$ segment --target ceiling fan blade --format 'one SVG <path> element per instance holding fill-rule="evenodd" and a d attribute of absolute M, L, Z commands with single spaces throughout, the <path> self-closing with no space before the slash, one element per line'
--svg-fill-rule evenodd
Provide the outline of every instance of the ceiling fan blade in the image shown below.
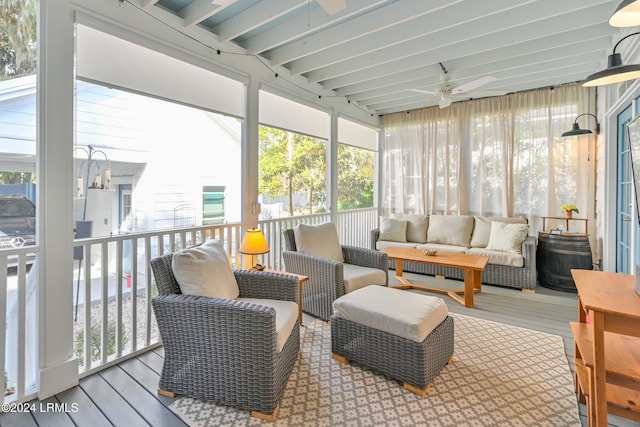
<path fill-rule="evenodd" d="M 346 8 L 347 6 L 346 0 L 317 0 L 318 4 L 323 8 L 328 15 L 332 15 Z"/>
<path fill-rule="evenodd" d="M 465 92 L 464 95 L 473 98 L 489 97 L 496 96 L 500 96 L 504 95 L 508 93 L 508 91 L 502 90 L 480 90 L 476 91 L 473 91 Z"/>
<path fill-rule="evenodd" d="M 491 76 L 487 76 L 480 78 L 457 87 L 452 90 L 452 93 L 458 93 L 471 91 L 479 87 L 487 84 L 496 80 L 496 78 Z"/>
<path fill-rule="evenodd" d="M 440 95 L 438 92 L 425 90 L 417 89 L 410 89 L 410 91 L 424 94 L 435 95 Z"/>
<path fill-rule="evenodd" d="M 443 96 L 440 99 L 439 103 L 439 107 L 441 108 L 445 108 L 450 106 L 452 102 L 452 98 L 451 97 Z"/>

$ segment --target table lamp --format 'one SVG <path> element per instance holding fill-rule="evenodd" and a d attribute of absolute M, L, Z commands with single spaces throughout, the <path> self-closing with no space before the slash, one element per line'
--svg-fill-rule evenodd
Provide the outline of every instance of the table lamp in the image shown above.
<path fill-rule="evenodd" d="M 239 251 L 240 253 L 252 256 L 252 263 L 253 265 L 252 269 L 257 270 L 263 270 L 265 266 L 255 263 L 255 256 L 258 255 L 268 253 L 270 249 L 263 233 L 260 229 L 251 228 L 247 230 L 240 247 Z"/>

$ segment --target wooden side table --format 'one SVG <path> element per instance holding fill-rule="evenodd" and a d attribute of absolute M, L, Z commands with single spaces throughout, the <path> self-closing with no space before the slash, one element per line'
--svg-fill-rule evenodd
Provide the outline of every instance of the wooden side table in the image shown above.
<path fill-rule="evenodd" d="M 542 228 L 543 233 L 548 231 L 547 226 L 547 222 L 548 220 L 552 221 L 563 222 L 565 223 L 565 232 L 570 233 L 569 226 L 570 228 L 570 222 L 573 221 L 583 222 L 584 226 L 584 235 L 588 235 L 588 218 L 573 218 L 559 217 L 543 216 L 542 219 L 543 223 Z"/>
<path fill-rule="evenodd" d="M 303 310 L 303 284 L 309 280 L 308 276 L 301 275 L 289 272 L 283 271 L 267 268 L 262 271 L 273 273 L 290 275 L 298 278 L 299 284 L 299 322 L 302 327 L 303 323 L 303 314 L 302 316 Z"/>
<path fill-rule="evenodd" d="M 634 289 L 634 276 L 608 272 L 580 270 L 572 270 L 579 297 L 579 322 L 570 322 L 575 342 L 575 358 L 576 376 L 579 386 L 580 398 L 585 397 L 587 401 L 589 421 L 590 426 L 607 427 L 607 412 L 636 421 L 640 421 L 640 298 Z M 586 322 L 588 313 L 591 322 Z"/>

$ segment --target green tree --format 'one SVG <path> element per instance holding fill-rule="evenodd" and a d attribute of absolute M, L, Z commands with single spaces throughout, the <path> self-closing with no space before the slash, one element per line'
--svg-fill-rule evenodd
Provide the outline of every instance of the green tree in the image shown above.
<path fill-rule="evenodd" d="M 260 143 L 259 156 L 260 154 L 259 175 L 259 192 L 262 194 L 267 193 L 271 196 L 287 195 L 289 199 L 289 204 L 290 214 L 293 215 L 293 211 L 292 194 L 293 194 L 291 168 L 290 154 L 292 147 L 291 136 L 285 132 L 277 129 L 261 126 L 259 129 Z"/>
<path fill-rule="evenodd" d="M 295 147 L 296 149 L 293 159 L 293 167 L 295 174 L 295 181 L 298 188 L 307 192 L 309 203 L 309 214 L 316 212 L 323 211 L 326 206 L 326 144 L 318 142 L 308 137 L 297 135 L 300 137 Z"/>
<path fill-rule="evenodd" d="M 289 215 L 303 212 L 294 205 L 294 194 L 305 193 L 309 202 L 306 213 L 310 214 L 325 211 L 327 205 L 326 194 L 326 142 L 308 136 L 269 127 L 261 126 L 259 131 L 260 141 L 259 192 L 274 197 L 287 196 Z M 338 147 L 338 210 L 373 207 L 374 186 L 375 152 L 341 144 Z"/>
<path fill-rule="evenodd" d="M 326 201 L 326 143 L 311 137 L 283 130 L 261 126 L 259 132 L 260 139 L 259 192 L 263 194 L 267 193 L 272 197 L 287 196 L 289 214 L 293 216 L 296 210 L 293 197 L 297 193 L 306 193 L 309 198 L 308 210 L 311 214 L 315 210 L 322 210 Z"/>
<path fill-rule="evenodd" d="M 374 186 L 374 171 L 375 153 L 371 151 L 341 144 L 338 147 L 338 210 L 344 210 L 371 207 L 373 206 Z"/>
<path fill-rule="evenodd" d="M 36 16 L 34 0 L 0 0 L 0 81 L 35 73 L 36 67 Z"/>
<path fill-rule="evenodd" d="M 30 172 L 18 172 L 0 171 L 0 184 L 14 184 L 31 183 L 35 182 L 35 175 Z"/>

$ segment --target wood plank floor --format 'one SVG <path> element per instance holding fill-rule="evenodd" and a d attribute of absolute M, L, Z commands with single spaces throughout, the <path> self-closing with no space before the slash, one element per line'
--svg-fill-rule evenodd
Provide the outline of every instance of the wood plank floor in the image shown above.
<path fill-rule="evenodd" d="M 52 426 L 88 426 L 92 427 L 109 426 L 183 426 L 187 425 L 168 408 L 174 399 L 158 395 L 156 392 L 164 355 L 161 347 L 81 380 L 79 385 L 42 402 L 33 402 L 37 411 L 22 413 L 8 413 L 0 415 L 0 427 Z M 452 312 L 563 336 L 567 356 L 571 366 L 574 352 L 573 341 L 568 322 L 577 320 L 577 295 L 539 287 L 536 294 L 527 294 L 516 290 L 484 285 L 483 292 L 475 295 L 475 307 L 471 309 L 464 307 L 448 297 L 441 295 Z M 462 288 L 462 281 L 443 280 L 417 274 L 405 273 L 406 277 L 416 283 L 448 289 Z M 631 421 L 609 415 L 610 426 L 628 427 L 640 425 Z M 583 427 L 587 425 L 584 404 L 580 406 Z M 46 410 L 64 404 L 68 412 Z M 303 322 L 308 323 L 314 319 L 305 313 Z M 390 284 L 398 283 L 390 271 Z M 75 404 L 78 410 L 73 411 Z M 423 291 L 410 290 L 419 293 Z"/>

